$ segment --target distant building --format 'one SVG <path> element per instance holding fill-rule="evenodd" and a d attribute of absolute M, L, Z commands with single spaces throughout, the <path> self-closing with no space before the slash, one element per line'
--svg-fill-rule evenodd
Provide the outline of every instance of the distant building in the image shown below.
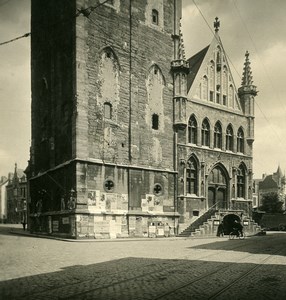
<path fill-rule="evenodd" d="M 285 176 L 282 172 L 280 166 L 279 166 L 276 172 L 271 175 L 268 175 L 264 174 L 262 179 L 259 183 L 258 197 L 259 207 L 262 203 L 262 199 L 264 194 L 268 193 L 273 192 L 277 193 L 280 201 L 283 202 L 283 207 L 285 210 L 285 189 L 286 185 Z"/>
<path fill-rule="evenodd" d="M 7 214 L 7 202 L 6 187 L 8 183 L 8 179 L 4 176 L 2 176 L 0 180 L 0 223 L 4 223 L 6 222 Z"/>
<path fill-rule="evenodd" d="M 25 174 L 23 170 L 17 168 L 17 164 L 15 164 L 15 168 L 14 173 L 9 173 L 8 180 L 6 188 L 7 200 L 7 223 L 21 223 L 24 219 L 27 220 L 26 211 L 27 213 L 27 179 Z"/>
<path fill-rule="evenodd" d="M 260 205 L 259 200 L 259 183 L 263 180 L 261 179 L 253 179 L 253 192 L 252 197 L 253 195 L 252 200 L 253 198 L 252 205 L 253 209 L 257 209 Z"/>

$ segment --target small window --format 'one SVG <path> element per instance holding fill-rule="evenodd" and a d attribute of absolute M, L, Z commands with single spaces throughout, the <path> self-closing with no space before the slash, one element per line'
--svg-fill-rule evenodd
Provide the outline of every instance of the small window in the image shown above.
<path fill-rule="evenodd" d="M 152 11 L 152 23 L 156 25 L 158 25 L 158 11 L 154 9 Z"/>
<path fill-rule="evenodd" d="M 214 92 L 212 91 L 210 91 L 210 101 L 212 101 L 213 103 L 214 99 Z"/>
<path fill-rule="evenodd" d="M 112 117 L 112 105 L 109 103 L 104 103 L 104 117 L 107 119 L 111 119 Z"/>
<path fill-rule="evenodd" d="M 198 210 L 194 210 L 193 212 L 193 216 L 199 216 L 199 211 Z"/>
<path fill-rule="evenodd" d="M 159 126 L 159 116 L 157 114 L 153 114 L 152 117 L 152 129 L 157 130 L 158 130 Z"/>

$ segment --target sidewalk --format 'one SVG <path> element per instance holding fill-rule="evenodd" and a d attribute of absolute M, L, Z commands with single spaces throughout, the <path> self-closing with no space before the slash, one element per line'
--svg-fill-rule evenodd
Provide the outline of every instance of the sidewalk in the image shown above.
<path fill-rule="evenodd" d="M 36 233 L 31 233 L 27 230 L 23 231 L 22 225 L 7 224 L 4 226 L 10 228 L 9 232 L 12 234 L 30 237 L 34 237 L 41 238 L 58 240 L 68 242 L 120 242 L 125 241 L 123 242 L 136 241 L 145 241 L 168 240 L 173 240 L 196 239 L 224 239 L 229 238 L 227 234 L 223 237 L 211 236 L 199 236 L 179 237 L 175 236 L 171 237 L 157 237 L 153 238 L 149 237 L 126 238 L 104 239 L 84 238 L 78 239 L 74 239 L 56 236 L 51 235 L 47 235 Z M 256 233 L 258 234 L 251 235 L 247 235 L 247 237 L 263 235 L 266 235 L 266 233 Z M 269 234 L 273 233 L 271 232 L 266 232 Z"/>
<path fill-rule="evenodd" d="M 31 233 L 27 230 L 25 231 L 21 228 L 10 228 L 10 233 L 12 234 L 25 236 L 29 237 L 33 237 L 51 239 L 69 242 L 120 242 L 125 241 L 123 242 L 136 241 L 145 241 L 166 240 L 182 240 L 191 238 L 193 237 L 159 237 L 155 238 L 145 237 L 139 238 L 141 237 L 135 238 L 126 238 L 106 239 L 96 239 L 92 238 L 76 239 L 71 239 L 57 236 L 47 235 L 35 233 Z"/>

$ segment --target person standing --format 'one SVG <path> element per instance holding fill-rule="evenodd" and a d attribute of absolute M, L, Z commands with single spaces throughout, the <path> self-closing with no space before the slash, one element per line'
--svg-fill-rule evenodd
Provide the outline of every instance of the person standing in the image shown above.
<path fill-rule="evenodd" d="M 224 232 L 223 221 L 219 224 L 217 231 L 217 235 L 218 237 L 222 236 L 223 237 L 224 236 Z"/>

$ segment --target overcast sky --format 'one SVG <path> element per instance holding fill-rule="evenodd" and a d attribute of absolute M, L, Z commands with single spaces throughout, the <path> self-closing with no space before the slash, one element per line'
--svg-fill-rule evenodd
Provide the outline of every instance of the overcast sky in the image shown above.
<path fill-rule="evenodd" d="M 245 51 L 249 50 L 254 83 L 259 91 L 256 101 L 255 135 L 254 150 L 254 178 L 260 178 L 263 173 L 271 174 L 276 171 L 279 163 L 283 172 L 286 168 L 286 158 L 285 154 L 286 144 L 286 81 L 286 1 L 282 0 L 195 0 L 197 8 L 192 0 L 183 0 L 183 15 L 182 26 L 187 57 L 191 56 L 212 42 L 213 34 L 209 27 L 213 30 L 214 17 L 219 17 L 221 25 L 219 33 L 228 56 L 237 87 L 240 87 Z M 25 169 L 29 158 L 30 136 L 30 107 L 31 103 L 30 80 L 30 38 L 28 37 L 0 47 L 0 172 L 0 176 L 14 170 L 14 165 L 16 161 L 19 168 Z M 0 43 L 22 35 L 30 31 L 30 0 L 0 0 Z"/>

